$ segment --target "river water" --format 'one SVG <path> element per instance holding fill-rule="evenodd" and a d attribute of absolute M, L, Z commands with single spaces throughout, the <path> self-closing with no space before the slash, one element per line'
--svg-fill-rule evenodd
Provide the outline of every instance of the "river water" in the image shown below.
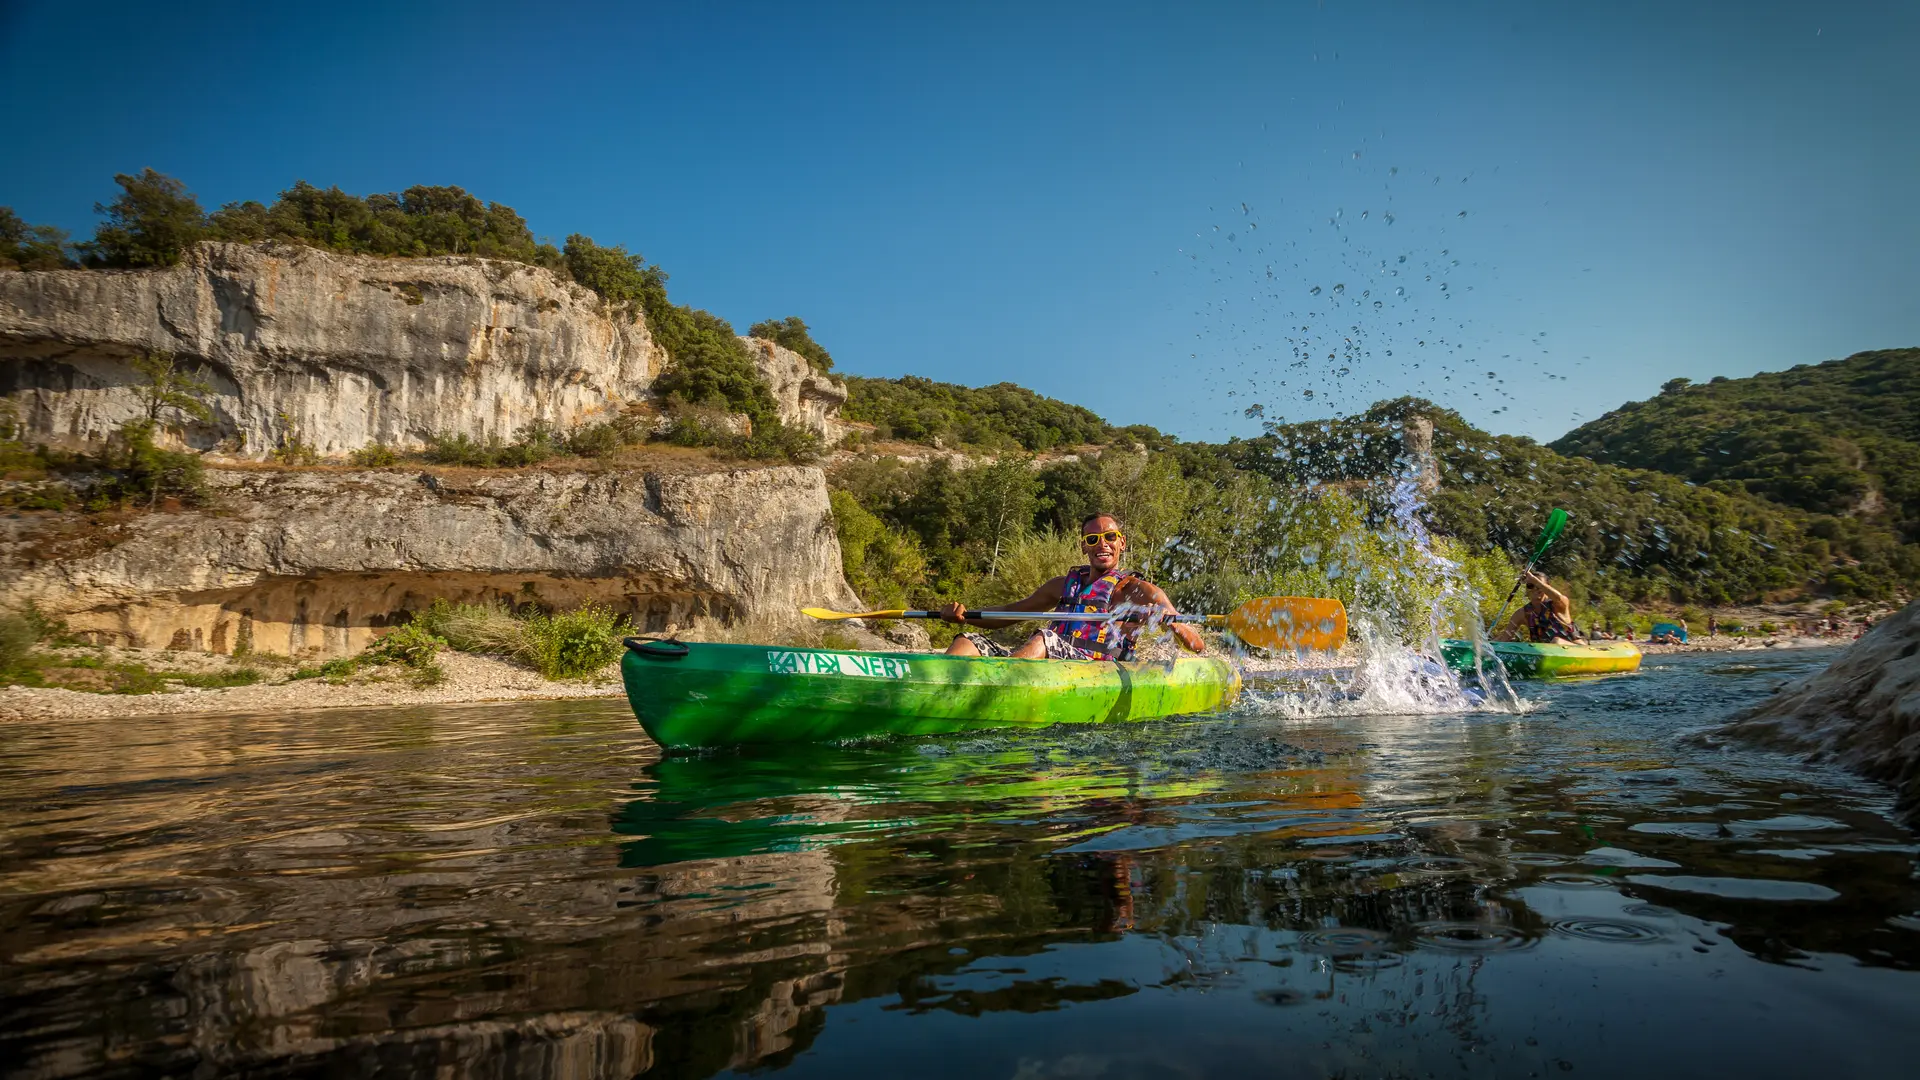
<path fill-rule="evenodd" d="M 1007 1077 L 1905 1075 L 1920 1047 L 1920 893 L 1914 836 L 1889 822 L 1883 789 L 1757 752 L 1699 750 L 1678 737 L 1832 658 L 1798 653 L 1655 657 L 1639 676 L 1522 688 L 1530 713 L 1291 717 L 1255 707 L 1209 720 L 662 760 L 619 700 L 18 725 L 0 729 L 0 1071 L 26 1077 L 177 1074 L 690 1077 L 772 1069 L 799 1076 Z"/>

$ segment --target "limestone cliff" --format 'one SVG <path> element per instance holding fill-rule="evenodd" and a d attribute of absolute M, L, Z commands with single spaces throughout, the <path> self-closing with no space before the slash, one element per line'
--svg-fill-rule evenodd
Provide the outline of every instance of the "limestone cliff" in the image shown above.
<path fill-rule="evenodd" d="M 1829 761 L 1899 789 L 1899 811 L 1910 825 L 1920 826 L 1920 600 L 1883 621 L 1822 672 L 1783 689 L 1772 698 L 1707 734 L 1707 740 L 1734 739 L 1808 755 L 1814 761 Z"/>
<path fill-rule="evenodd" d="M 824 478 L 815 468 L 763 467 L 701 473 L 276 470 L 210 469 L 213 504 L 205 511 L 136 514 L 107 527 L 73 514 L 18 514 L 0 519 L 0 607 L 32 602 L 99 643 L 230 652 L 239 646 L 298 657 L 348 655 L 434 599 L 530 601 L 564 609 L 592 601 L 610 605 L 650 631 L 688 629 L 700 620 L 793 620 L 800 605 L 858 606 L 844 580 Z"/>
<path fill-rule="evenodd" d="M 203 450 L 220 444 L 256 459 L 293 436 L 324 454 L 339 454 L 375 442 L 411 449 L 436 432 L 509 439 L 526 424 L 541 420 L 565 428 L 605 415 L 644 395 L 664 360 L 641 319 L 611 312 L 596 294 L 540 268 L 512 262 L 468 258 L 386 259 L 346 255 L 297 246 L 207 243 L 196 246 L 177 267 L 146 271 L 59 271 L 0 274 L 0 385 L 30 438 L 78 443 L 99 440 L 140 411 L 128 359 L 144 351 L 166 351 L 210 369 L 214 420 L 184 431 L 186 442 Z"/>
<path fill-rule="evenodd" d="M 844 382 L 825 374 L 815 372 L 805 357 L 771 341 L 748 337 L 743 339 L 773 394 L 783 423 L 811 430 L 830 446 L 838 443 L 851 428 L 838 417 L 849 396 Z"/>
<path fill-rule="evenodd" d="M 294 245 L 203 243 L 175 267 L 160 270 L 0 273 L 0 394 L 29 439 L 78 446 L 99 442 L 142 410 L 129 360 L 145 352 L 171 352 L 212 382 L 213 419 L 177 431 L 188 446 L 257 459 L 296 440 L 328 458 L 377 443 L 416 450 L 437 433 L 507 440 L 537 421 L 567 430 L 648 401 L 654 376 L 669 362 L 638 313 L 611 309 L 595 294 L 544 269 L 516 262 L 457 257 L 395 259 L 355 256 Z M 770 341 L 743 338 L 775 397 L 782 420 L 837 443 L 847 430 L 838 417 L 848 393 L 838 380 L 814 372 L 804 358 Z"/>

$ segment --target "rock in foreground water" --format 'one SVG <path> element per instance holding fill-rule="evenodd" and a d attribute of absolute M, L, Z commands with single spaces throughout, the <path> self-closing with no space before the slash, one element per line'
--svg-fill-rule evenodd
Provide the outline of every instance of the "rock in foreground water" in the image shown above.
<path fill-rule="evenodd" d="M 1809 760 L 1831 762 L 1894 786 L 1899 792 L 1898 812 L 1908 824 L 1920 826 L 1920 600 L 1883 621 L 1822 672 L 1783 689 L 1768 700 L 1711 732 L 1709 738 L 1738 740 L 1809 755 Z"/>

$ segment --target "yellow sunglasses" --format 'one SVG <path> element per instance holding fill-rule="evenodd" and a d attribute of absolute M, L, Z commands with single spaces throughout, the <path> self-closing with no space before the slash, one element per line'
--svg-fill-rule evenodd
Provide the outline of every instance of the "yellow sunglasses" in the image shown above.
<path fill-rule="evenodd" d="M 1107 530 L 1103 532 L 1097 532 L 1084 534 L 1081 541 L 1083 546 L 1089 548 L 1097 547 L 1103 540 L 1109 543 L 1114 543 L 1123 539 L 1123 534 L 1118 530 Z"/>

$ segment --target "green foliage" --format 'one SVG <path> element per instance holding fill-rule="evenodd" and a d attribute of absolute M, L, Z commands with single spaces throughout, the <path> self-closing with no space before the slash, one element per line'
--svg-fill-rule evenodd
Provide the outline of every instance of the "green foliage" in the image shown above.
<path fill-rule="evenodd" d="M 620 659 L 623 637 L 638 632 L 626 620 L 605 607 L 590 605 L 571 611 L 553 614 L 535 614 L 524 621 L 528 661 L 547 679 L 583 679 L 596 674 Z"/>
<path fill-rule="evenodd" d="M 1656 398 L 1625 405 L 1551 443 L 1558 452 L 1634 468 L 1653 469 L 1728 491 L 1742 491 L 1814 514 L 1859 516 L 1891 529 L 1901 543 L 1920 543 L 1920 347 L 1860 353 L 1842 360 L 1696 385 L 1682 378 L 1669 381 Z"/>
<path fill-rule="evenodd" d="M 197 201 L 181 182 L 147 167 L 139 175 L 117 174 L 114 179 L 123 191 L 111 204 L 95 203 L 94 211 L 107 219 L 96 230 L 93 240 L 76 245 L 89 266 L 135 268 L 174 266 L 189 247 L 208 236 L 207 218 Z"/>
<path fill-rule="evenodd" d="M 848 376 L 849 400 L 842 414 L 848 419 L 875 425 L 877 437 L 941 446 L 1037 452 L 1071 445 L 1103 443 L 1138 432 L 1150 435 L 1150 445 L 1165 442 L 1165 437 L 1149 428 L 1119 430 L 1112 427 L 1089 410 L 1040 395 L 1010 382 L 975 388 L 910 376 L 895 380 Z"/>
<path fill-rule="evenodd" d="M 1721 605 L 1794 595 L 1814 587 L 1842 596 L 1889 597 L 1920 580 L 1920 547 L 1899 545 L 1886 531 L 1859 520 L 1812 515 L 1735 490 L 1701 487 L 1664 473 L 1615 467 L 1557 453 L 1526 438 L 1490 435 L 1467 425 L 1456 413 L 1413 399 L 1382 403 L 1353 419 L 1297 425 L 1270 425 L 1267 435 L 1218 448 L 1225 460 L 1292 485 L 1378 485 L 1395 466 L 1403 417 L 1416 413 L 1432 419 L 1444 487 L 1429 501 L 1427 520 L 1434 531 L 1460 539 L 1470 551 L 1500 550 L 1524 559 L 1551 507 L 1569 509 L 1573 523 L 1549 553 L 1542 569 L 1563 580 L 1578 606 L 1583 596 L 1612 592 L 1632 602 Z M 1825 539 L 1832 551 L 1808 548 L 1809 536 Z"/>
<path fill-rule="evenodd" d="M 391 630 L 366 648 L 361 655 L 362 662 L 399 664 L 411 668 L 424 668 L 434 663 L 440 650 L 446 643 L 425 626 L 415 621 Z"/>
<path fill-rule="evenodd" d="M 233 668 L 211 673 L 176 673 L 167 677 L 189 687 L 215 689 L 254 685 L 262 681 L 264 677 L 256 668 Z"/>
<path fill-rule="evenodd" d="M 438 599 L 408 625 L 461 652 L 511 657 L 528 664 L 548 679 L 578 679 L 593 676 L 620 658 L 621 639 L 638 631 L 624 619 L 605 607 L 590 605 L 572 611 L 547 613 L 529 605 L 517 611 L 500 604 L 455 604 Z"/>
<path fill-rule="evenodd" d="M 350 452 L 348 456 L 349 463 L 357 467 L 368 468 L 380 468 L 393 466 L 399 462 L 399 456 L 395 450 L 382 443 L 373 443 Z"/>
<path fill-rule="evenodd" d="M 163 496 L 176 498 L 190 505 L 205 499 L 204 466 L 199 454 L 161 450 L 154 441 L 154 424 L 146 419 L 126 422 L 103 451 L 91 461 L 109 475 L 94 486 L 88 494 L 88 508 L 99 510 L 123 506 L 142 500 L 151 508 Z"/>
<path fill-rule="evenodd" d="M 894 608 L 907 606 L 910 597 L 925 584 L 928 563 L 916 537 L 891 527 L 866 510 L 851 492 L 836 489 L 829 493 L 841 551 L 843 570 L 849 584 L 870 608 Z"/>
<path fill-rule="evenodd" d="M 279 241 L 359 254 L 408 257 L 459 255 L 512 260 L 556 269 L 563 264 L 562 254 L 550 244 L 537 243 L 522 218 L 509 206 L 483 202 L 457 186 L 413 186 L 398 194 L 349 195 L 336 187 L 323 189 L 299 180 L 268 207 L 252 201 L 230 203 L 209 217 L 206 230 L 207 238 L 238 242 Z"/>
<path fill-rule="evenodd" d="M 969 532 L 978 538 L 985 549 L 984 567 L 989 575 L 997 572 L 1002 551 L 1011 543 L 1020 539 L 1030 530 L 1038 501 L 1039 485 L 1028 460 L 1010 456 L 970 471 L 961 509 L 970 525 Z"/>
<path fill-rule="evenodd" d="M 567 238 L 564 249 L 564 265 L 574 281 L 593 290 L 613 305 L 639 308 L 649 313 L 667 305 L 666 288 L 667 274 L 658 267 L 648 266 L 641 256 L 630 254 L 623 246 L 601 247 L 582 234 L 573 234 Z"/>
<path fill-rule="evenodd" d="M 20 614 L 9 611 L 0 611 L 0 678 L 4 678 L 26 667 L 39 636 L 29 619 Z"/>
<path fill-rule="evenodd" d="M 412 623 L 446 642 L 449 648 L 473 654 L 524 657 L 528 649 L 523 625 L 512 610 L 502 604 L 454 604 L 444 599 L 436 599 L 427 609 L 416 616 Z"/>
<path fill-rule="evenodd" d="M 996 569 L 981 582 L 974 596 L 966 599 L 974 606 L 988 610 L 1025 598 L 1049 580 L 1062 574 L 1069 568 L 1086 561 L 1077 537 L 1047 528 L 1026 532 L 1011 541 L 1001 555 Z"/>
<path fill-rule="evenodd" d="M 812 338 L 805 322 L 796 315 L 779 320 L 767 320 L 754 324 L 749 330 L 749 336 L 772 341 L 806 358 L 814 371 L 821 373 L 831 372 L 833 361 L 830 354 Z"/>
<path fill-rule="evenodd" d="M 157 424 L 163 411 L 171 409 L 203 423 L 212 417 L 212 408 L 203 400 L 212 388 L 206 379 L 191 374 L 181 368 L 174 354 L 162 351 L 144 353 L 130 361 L 130 367 L 147 379 L 147 383 L 133 387 L 149 422 Z"/>
<path fill-rule="evenodd" d="M 9 207 L 0 206 L 0 270 L 10 269 L 28 271 L 70 268 L 77 264 L 67 254 L 68 235 L 65 231 L 49 225 L 30 226 Z"/>
<path fill-rule="evenodd" d="M 332 683 L 338 684 L 357 673 L 361 665 L 361 659 L 356 657 L 333 658 L 316 666 L 301 666 L 289 677 L 289 681 L 323 678 Z"/>
<path fill-rule="evenodd" d="M 1126 562 L 1151 576 L 1166 572 L 1169 542 L 1180 530 L 1181 522 L 1199 494 L 1200 485 L 1190 485 L 1177 464 L 1170 456 L 1111 450 L 1101 455 L 1095 468 L 1105 501 L 1094 509 L 1117 517 L 1127 538 Z M 1082 521 L 1076 520 L 1067 528 L 1077 530 Z"/>
<path fill-rule="evenodd" d="M 536 422 L 521 429 L 512 442 L 502 444 L 496 437 L 483 442 L 464 433 L 430 435 L 424 455 L 429 462 L 437 464 L 489 468 L 505 468 L 531 466 L 568 453 L 567 440 L 556 428 L 542 422 Z"/>
<path fill-rule="evenodd" d="M 258 684 L 264 678 L 259 671 L 246 667 L 210 673 L 155 670 L 137 662 L 113 662 L 99 655 L 75 655 L 67 651 L 39 654 L 16 652 L 8 662 L 10 635 L 17 634 L 20 624 L 30 625 L 30 620 L 0 614 L 0 683 L 36 687 L 50 687 L 85 692 L 127 695 L 140 695 L 166 692 L 176 685 L 212 689 Z M 10 617 L 16 625 L 9 627 Z"/>

